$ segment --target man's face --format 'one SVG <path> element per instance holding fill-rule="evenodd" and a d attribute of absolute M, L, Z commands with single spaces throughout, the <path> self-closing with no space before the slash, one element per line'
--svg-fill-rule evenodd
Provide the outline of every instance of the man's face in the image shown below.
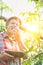
<path fill-rule="evenodd" d="M 14 31 L 15 33 L 16 28 L 18 31 L 19 25 L 20 25 L 18 21 L 14 19 L 10 20 L 7 26 L 7 29 L 8 31 L 13 33 Z"/>

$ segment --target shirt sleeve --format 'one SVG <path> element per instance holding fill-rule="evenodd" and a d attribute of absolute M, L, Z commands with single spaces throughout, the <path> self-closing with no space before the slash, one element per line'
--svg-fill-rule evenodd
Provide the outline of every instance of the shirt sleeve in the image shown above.
<path fill-rule="evenodd" d="M 4 44 L 2 35 L 0 33 L 0 52 L 4 50 Z"/>

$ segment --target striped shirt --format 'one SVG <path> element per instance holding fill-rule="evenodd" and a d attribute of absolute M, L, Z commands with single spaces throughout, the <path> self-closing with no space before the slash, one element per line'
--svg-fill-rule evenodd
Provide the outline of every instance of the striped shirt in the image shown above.
<path fill-rule="evenodd" d="M 1 33 L 0 36 L 0 54 L 3 50 L 4 52 L 4 49 L 7 49 L 6 42 L 4 37 L 6 37 L 6 33 L 4 32 L 5 33 Z M 16 58 L 13 62 L 13 60 L 7 62 L 3 60 L 0 60 L 0 65 L 21 65 L 21 61 L 20 58 Z"/>

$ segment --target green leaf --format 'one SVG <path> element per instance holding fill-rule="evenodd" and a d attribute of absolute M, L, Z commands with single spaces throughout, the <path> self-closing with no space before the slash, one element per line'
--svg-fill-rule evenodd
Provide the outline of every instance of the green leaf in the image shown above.
<path fill-rule="evenodd" d="M 28 2 L 32 2 L 32 0 L 28 0 Z"/>
<path fill-rule="evenodd" d="M 9 10 L 9 11 L 13 12 L 12 8 L 8 8 Z"/>
<path fill-rule="evenodd" d="M 35 65 L 42 65 L 42 63 L 40 59 Z"/>
<path fill-rule="evenodd" d="M 8 6 L 3 2 L 1 2 L 0 5 L 0 10 L 3 9 L 1 10 L 6 10 L 6 9 L 12 12 L 12 8 L 11 8 Z"/>
<path fill-rule="evenodd" d="M 25 12 L 23 12 L 19 13 L 23 16 L 25 15 Z"/>

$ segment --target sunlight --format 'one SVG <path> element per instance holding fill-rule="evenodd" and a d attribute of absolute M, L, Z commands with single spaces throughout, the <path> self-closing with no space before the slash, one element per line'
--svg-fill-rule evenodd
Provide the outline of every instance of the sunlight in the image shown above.
<path fill-rule="evenodd" d="M 36 32 L 38 28 L 36 24 L 34 24 L 30 26 L 29 29 L 31 32 Z"/>
<path fill-rule="evenodd" d="M 27 30 L 28 30 L 32 32 L 37 32 L 38 34 L 39 31 L 39 29 L 38 31 L 39 27 L 37 23 L 32 24 L 28 23 L 25 25 L 25 26 Z"/>

